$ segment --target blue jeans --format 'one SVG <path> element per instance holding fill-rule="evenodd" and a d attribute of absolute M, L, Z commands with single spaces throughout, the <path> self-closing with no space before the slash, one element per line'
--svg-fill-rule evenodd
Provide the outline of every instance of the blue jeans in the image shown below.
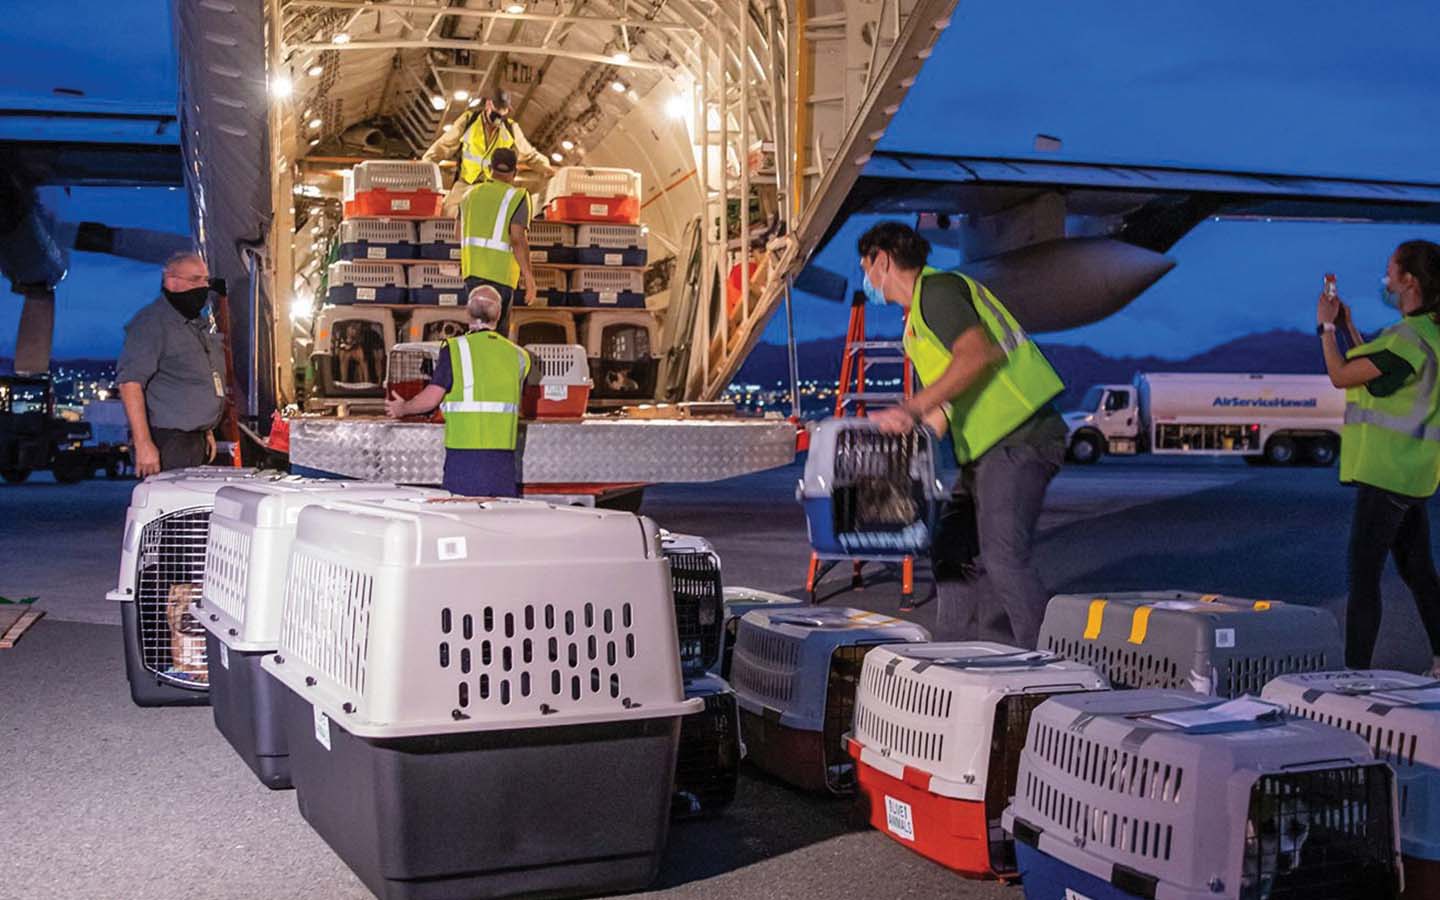
<path fill-rule="evenodd" d="M 445 455 L 442 488 L 460 496 L 485 497 L 520 497 L 516 474 L 516 455 L 514 450 L 465 450 L 447 449 Z"/>
<path fill-rule="evenodd" d="M 973 560 L 936 559 L 937 607 L 936 641 L 987 640 L 1032 650 L 1036 645 L 1049 595 L 1031 559 L 1036 525 L 1048 486 L 1061 467 L 1066 449 L 1060 441 L 1051 446 L 1014 445 L 993 448 L 963 468 L 956 481 L 946 517 L 949 522 L 971 522 L 975 532 L 972 541 L 949 542 L 948 547 L 969 544 L 979 550 Z"/>

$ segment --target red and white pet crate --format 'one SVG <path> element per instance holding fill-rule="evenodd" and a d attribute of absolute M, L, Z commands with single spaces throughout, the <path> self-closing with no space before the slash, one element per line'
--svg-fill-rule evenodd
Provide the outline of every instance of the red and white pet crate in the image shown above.
<path fill-rule="evenodd" d="M 360 163 L 343 176 L 343 210 L 346 217 L 438 218 L 442 216 L 444 194 L 439 167 L 433 163 L 416 161 L 374 160 Z"/>
<path fill-rule="evenodd" d="M 545 218 L 553 221 L 574 222 L 598 222 L 635 224 L 639 222 L 641 180 L 639 172 L 621 168 L 565 167 L 559 169 L 550 183 L 547 193 Z"/>
<path fill-rule="evenodd" d="M 590 376 L 584 348 L 577 344 L 531 344 L 526 348 L 534 357 L 542 372 L 540 384 L 525 384 L 522 397 L 522 417 L 529 419 L 579 419 L 584 415 L 593 385 Z"/>

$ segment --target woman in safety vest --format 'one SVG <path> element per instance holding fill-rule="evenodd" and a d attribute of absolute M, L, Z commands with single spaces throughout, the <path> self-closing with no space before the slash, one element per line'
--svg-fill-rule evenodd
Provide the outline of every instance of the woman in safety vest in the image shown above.
<path fill-rule="evenodd" d="M 1321 337 L 1327 371 L 1334 386 L 1345 390 L 1347 403 L 1341 444 L 1340 480 L 1358 487 L 1348 554 L 1349 573 L 1346 636 L 1346 666 L 1369 669 L 1381 619 L 1381 577 L 1386 557 L 1393 553 L 1399 573 L 1413 595 L 1430 642 L 1433 675 L 1440 675 L 1440 581 L 1431 554 L 1427 502 L 1440 486 L 1440 245 L 1419 240 L 1402 243 L 1390 257 L 1381 298 L 1403 316 L 1368 343 L 1362 341 L 1345 305 L 1334 293 L 1322 293 L 1317 308 L 1317 332 Z M 1348 353 L 1340 352 L 1336 326 L 1346 327 L 1352 346 Z"/>

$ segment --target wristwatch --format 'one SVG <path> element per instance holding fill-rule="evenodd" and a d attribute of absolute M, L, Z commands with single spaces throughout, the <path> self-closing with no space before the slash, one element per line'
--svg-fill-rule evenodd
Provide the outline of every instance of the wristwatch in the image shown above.
<path fill-rule="evenodd" d="M 1334 323 L 1319 323 L 1316 327 L 1316 332 L 1317 336 L 1322 336 L 1326 333 L 1332 333 L 1336 332 L 1336 327 Z"/>

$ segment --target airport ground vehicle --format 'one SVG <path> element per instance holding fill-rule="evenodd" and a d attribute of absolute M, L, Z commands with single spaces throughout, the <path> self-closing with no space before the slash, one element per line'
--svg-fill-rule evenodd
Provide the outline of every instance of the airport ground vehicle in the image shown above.
<path fill-rule="evenodd" d="M 1069 458 L 1076 463 L 1094 463 L 1105 455 L 1157 454 L 1241 456 L 1258 463 L 1332 465 L 1338 456 L 1344 415 L 1344 392 L 1334 388 L 1325 375 L 1139 373 L 1131 384 L 1093 385 L 1085 395 L 1079 409 L 1064 414 L 1069 430 Z"/>
<path fill-rule="evenodd" d="M 86 444 L 92 437 L 90 423 L 72 421 L 56 414 L 52 384 L 48 377 L 0 376 L 0 478 L 9 483 L 23 483 L 33 471 L 49 469 L 57 481 L 66 484 L 82 481 L 102 470 L 112 477 L 118 476 L 126 466 L 127 450 L 122 446 Z M 39 396 L 38 400 L 27 403 L 27 409 L 17 410 L 22 395 Z"/>

